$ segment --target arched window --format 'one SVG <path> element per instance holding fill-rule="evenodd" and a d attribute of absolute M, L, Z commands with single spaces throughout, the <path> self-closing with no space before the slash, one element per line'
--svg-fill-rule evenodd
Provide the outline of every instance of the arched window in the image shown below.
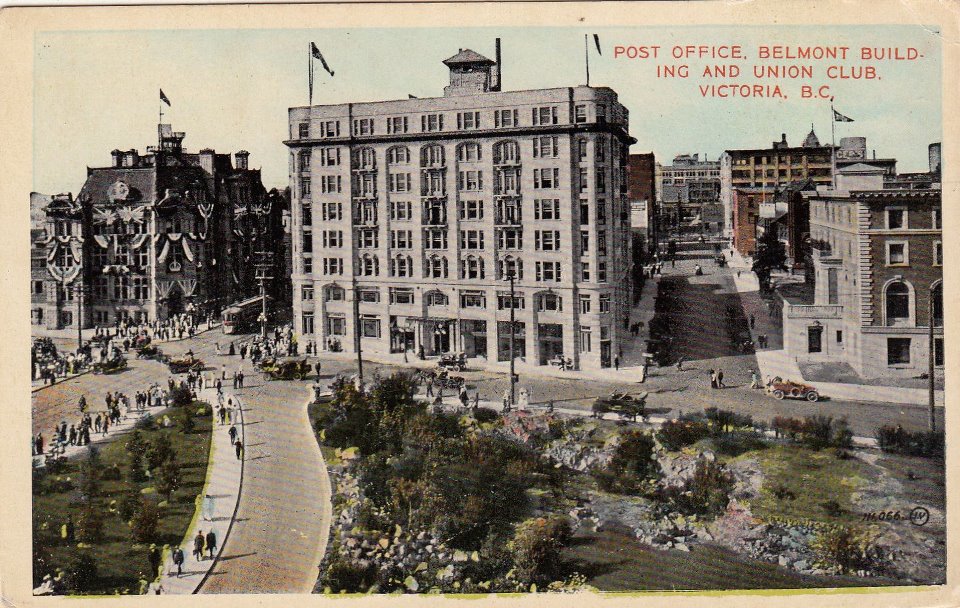
<path fill-rule="evenodd" d="M 516 141 L 509 140 L 499 142 L 494 145 L 493 151 L 495 164 L 511 164 L 519 161 L 519 147 Z"/>
<path fill-rule="evenodd" d="M 426 167 L 443 166 L 444 162 L 444 148 L 439 145 L 435 144 L 422 147 L 421 150 L 421 167 L 428 168 Z"/>
<path fill-rule="evenodd" d="M 906 325 L 910 323 L 911 315 L 911 291 L 907 283 L 900 281 L 894 281 L 887 286 L 885 293 L 885 311 L 886 325 L 891 326 Z"/>
<path fill-rule="evenodd" d="M 388 164 L 408 164 L 410 161 L 410 153 L 409 148 L 402 146 L 396 146 L 389 149 L 387 154 Z"/>
<path fill-rule="evenodd" d="M 933 324 L 937 327 L 942 327 L 944 318 L 943 305 L 943 299 L 942 282 L 938 282 L 932 288 L 931 293 L 933 308 Z"/>
<path fill-rule="evenodd" d="M 467 142 L 460 145 L 457 149 L 457 160 L 460 162 L 475 162 L 481 160 L 481 147 L 479 143 L 473 142 Z"/>
<path fill-rule="evenodd" d="M 462 267 L 461 278 L 466 279 L 484 279 L 484 264 L 483 259 L 473 255 L 469 255 L 464 259 Z"/>

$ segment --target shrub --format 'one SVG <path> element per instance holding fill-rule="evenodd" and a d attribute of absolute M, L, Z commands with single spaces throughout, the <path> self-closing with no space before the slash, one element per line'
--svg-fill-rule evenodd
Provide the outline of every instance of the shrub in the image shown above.
<path fill-rule="evenodd" d="M 169 397 L 171 402 L 174 406 L 183 407 L 191 404 L 193 400 L 192 391 L 187 387 L 182 385 L 178 385 L 169 391 Z"/>
<path fill-rule="evenodd" d="M 834 500 L 831 500 L 824 502 L 820 505 L 828 516 L 835 517 L 840 517 L 844 512 L 844 510 L 838 501 Z"/>
<path fill-rule="evenodd" d="M 876 436 L 880 448 L 887 452 L 913 456 L 942 458 L 944 454 L 944 434 L 935 432 L 925 431 L 910 432 L 905 430 L 899 425 L 886 425 L 877 429 Z"/>
<path fill-rule="evenodd" d="M 594 471 L 593 474 L 602 489 L 608 491 L 629 494 L 637 494 L 642 493 L 645 481 L 657 479 L 660 473 L 658 464 L 654 456 L 655 443 L 651 434 L 643 431 L 632 431 L 623 435 L 608 466 L 604 469 Z"/>
<path fill-rule="evenodd" d="M 764 440 L 762 436 L 754 432 L 736 431 L 738 432 L 727 433 L 713 439 L 713 444 L 716 451 L 721 454 L 732 457 L 736 457 L 747 452 L 765 449 L 769 446 L 768 442 Z"/>
<path fill-rule="evenodd" d="M 732 474 L 721 464 L 714 461 L 701 460 L 698 463 L 693 476 L 681 486 L 669 486 L 660 491 L 660 500 L 669 504 L 676 510 L 687 515 L 694 515 L 713 516 L 721 514 L 726 508 L 734 482 Z"/>
<path fill-rule="evenodd" d="M 681 419 L 677 420 L 671 420 L 664 423 L 657 433 L 657 438 L 664 447 L 671 451 L 676 451 L 693 444 L 702 439 L 710 435 L 710 431 L 709 426 L 703 422 L 695 420 L 690 420 Z"/>
<path fill-rule="evenodd" d="M 719 434 L 724 434 L 735 430 L 747 428 L 752 429 L 754 425 L 752 416 L 740 414 L 732 411 L 712 407 L 704 409 L 706 418 L 714 424 L 716 429 Z"/>
<path fill-rule="evenodd" d="M 98 576 L 98 571 L 95 558 L 87 553 L 79 552 L 75 552 L 70 557 L 64 570 L 64 582 L 67 588 L 73 591 L 84 592 L 92 590 L 95 586 Z"/>
<path fill-rule="evenodd" d="M 122 477 L 120 465 L 114 462 L 113 464 L 103 469 L 101 473 L 101 479 L 108 481 L 119 481 Z"/>
<path fill-rule="evenodd" d="M 134 428 L 138 430 L 153 430 L 155 427 L 155 421 L 152 415 L 148 413 L 135 422 Z"/>
<path fill-rule="evenodd" d="M 195 422 L 192 413 L 185 409 L 180 415 L 178 419 L 180 431 L 187 435 L 195 430 Z"/>
<path fill-rule="evenodd" d="M 556 514 L 545 517 L 541 517 L 527 520 L 517 526 L 513 539 L 509 541 L 507 546 L 513 557 L 516 577 L 526 586 L 532 583 L 542 586 L 561 578 L 561 553 L 572 537 L 571 527 L 567 518 Z"/>
<path fill-rule="evenodd" d="M 182 478 L 180 466 L 172 457 L 161 464 L 158 469 L 156 475 L 156 479 L 157 491 L 165 496 L 168 501 L 173 493 L 181 487 Z"/>
<path fill-rule="evenodd" d="M 775 498 L 779 500 L 796 500 L 796 494 L 786 486 L 782 484 L 777 484 L 779 485 L 773 487 L 771 491 Z"/>
<path fill-rule="evenodd" d="M 828 416 L 811 416 L 801 420 L 796 418 L 782 417 L 773 418 L 771 425 L 777 437 L 784 437 L 800 443 L 809 449 L 818 450 L 831 447 L 844 449 L 852 447 L 853 434 L 850 430 L 846 419 L 836 420 Z"/>
<path fill-rule="evenodd" d="M 102 540 L 104 522 L 100 512 L 94 505 L 87 505 L 82 510 L 79 515 L 76 525 L 76 536 L 79 541 L 89 543 L 96 543 Z"/>
<path fill-rule="evenodd" d="M 811 543 L 811 548 L 816 552 L 820 565 L 836 570 L 843 574 L 869 568 L 872 563 L 870 556 L 873 550 L 872 541 L 868 533 L 853 527 L 843 526 L 835 526 L 819 531 Z"/>
<path fill-rule="evenodd" d="M 339 557 L 332 560 L 321 577 L 321 586 L 330 589 L 333 594 L 342 592 L 353 593 L 365 592 L 377 579 L 377 569 L 372 561 L 366 565 L 362 565 Z"/>
<path fill-rule="evenodd" d="M 136 512 L 141 502 L 141 496 L 136 486 L 129 486 L 124 492 L 117 504 L 118 514 L 123 521 L 130 521 Z"/>
<path fill-rule="evenodd" d="M 157 504 L 152 500 L 142 497 L 139 505 L 131 520 L 131 527 L 133 538 L 138 542 L 149 542 L 155 539 L 160 519 L 160 513 Z"/>
<path fill-rule="evenodd" d="M 499 418 L 499 413 L 490 408 L 480 407 L 474 413 L 474 417 L 478 423 L 487 423 L 495 421 Z"/>

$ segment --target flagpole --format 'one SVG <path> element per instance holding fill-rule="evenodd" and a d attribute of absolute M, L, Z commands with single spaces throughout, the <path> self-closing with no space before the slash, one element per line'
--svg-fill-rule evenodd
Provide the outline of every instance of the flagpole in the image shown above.
<path fill-rule="evenodd" d="M 312 106 L 313 80 L 313 58 L 312 47 L 308 45 L 308 71 L 309 93 L 309 106 Z"/>
<path fill-rule="evenodd" d="M 836 168 L 835 145 L 835 129 L 836 115 L 833 103 L 834 97 L 831 97 L 830 104 L 831 102 L 831 113 L 830 117 L 831 125 L 831 168 L 832 188 L 836 190 Z"/>
<path fill-rule="evenodd" d="M 162 117 L 163 113 L 162 108 L 163 103 L 162 98 L 158 100 L 159 113 L 158 126 L 158 150 L 162 149 L 162 138 L 161 131 Z"/>
<path fill-rule="evenodd" d="M 586 80 L 586 86 L 589 87 L 590 85 L 589 57 L 588 34 L 584 34 L 585 54 Z"/>

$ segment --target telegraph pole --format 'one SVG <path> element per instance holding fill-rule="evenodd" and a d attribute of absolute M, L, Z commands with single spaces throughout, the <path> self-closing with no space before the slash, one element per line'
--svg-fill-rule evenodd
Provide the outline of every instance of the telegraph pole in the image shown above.
<path fill-rule="evenodd" d="M 256 265 L 255 274 L 255 278 L 259 282 L 261 302 L 262 308 L 260 317 L 261 325 L 261 337 L 265 342 L 267 334 L 267 305 L 266 282 L 273 279 L 271 272 L 273 264 L 273 252 L 260 251 L 256 253 L 258 261 Z"/>
<path fill-rule="evenodd" d="M 510 407 L 513 408 L 515 403 L 515 387 L 516 383 L 515 368 L 515 277 L 515 273 L 510 270 L 508 277 L 510 284 L 510 295 L 511 299 L 510 306 L 510 396 Z"/>
<path fill-rule="evenodd" d="M 928 370 L 929 380 L 929 393 L 928 397 L 929 405 L 929 426 L 930 432 L 935 432 L 936 428 L 935 411 L 935 348 L 934 325 L 934 288 L 931 287 L 929 293 L 929 366 Z"/>

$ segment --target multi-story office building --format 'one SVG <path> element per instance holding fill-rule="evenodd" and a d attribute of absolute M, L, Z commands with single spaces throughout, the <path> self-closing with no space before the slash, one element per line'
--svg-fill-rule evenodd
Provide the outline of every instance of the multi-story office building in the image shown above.
<path fill-rule="evenodd" d="M 930 346 L 929 327 L 934 324 L 934 356 L 936 367 L 943 368 L 942 216 L 940 183 L 935 183 L 929 188 L 884 188 L 885 168 L 860 163 L 838 170 L 836 190 L 824 187 L 802 193 L 809 201 L 810 227 L 815 282 L 812 298 L 786 298 L 783 313 L 785 350 L 800 362 L 844 362 L 864 377 L 915 376 L 928 370 Z"/>
<path fill-rule="evenodd" d="M 297 330 L 321 349 L 392 352 L 409 351 L 424 356 L 453 351 L 500 361 L 509 360 L 511 331 L 515 338 L 515 353 L 530 363 L 544 364 L 560 353 L 578 367 L 609 366 L 625 335 L 630 289 L 630 211 L 627 195 L 628 113 L 610 88 L 574 87 L 502 92 L 499 63 L 465 49 L 445 61 L 451 78 L 442 97 L 290 108 L 289 138 L 294 240 L 294 315 Z M 515 277 L 515 291 L 511 297 L 509 276 Z M 509 323 L 512 308 L 517 324 Z"/>
<path fill-rule="evenodd" d="M 628 197 L 630 202 L 631 216 L 631 226 L 635 234 L 643 240 L 642 251 L 655 250 L 658 243 L 656 215 L 655 158 L 653 152 L 643 154 L 630 154 L 628 161 Z"/>
<path fill-rule="evenodd" d="M 205 149 L 190 154 L 181 147 L 185 134 L 160 124 L 158 145 L 141 156 L 137 150 L 113 150 L 111 166 L 88 169 L 87 179 L 76 198 L 69 194 L 55 196 L 43 209 L 44 229 L 35 232 L 34 251 L 46 261 L 33 286 L 38 303 L 32 314 L 33 322 L 51 328 L 107 326 L 122 320 L 139 321 L 165 320 L 178 312 L 215 313 L 240 297 L 260 290 L 250 269 L 257 264 L 253 254 L 264 247 L 275 247 L 276 258 L 282 257 L 282 202 L 266 194 L 258 170 L 248 169 L 248 153 L 241 151 L 232 156 Z"/>
<path fill-rule="evenodd" d="M 679 155 L 674 158 L 672 165 L 656 165 L 656 180 L 658 203 L 663 209 L 663 215 L 672 218 L 671 227 L 678 228 L 684 224 L 691 224 L 695 227 L 699 226 L 705 230 L 715 230 L 720 229 L 715 219 L 709 224 L 705 216 L 714 214 L 714 210 L 703 208 L 713 206 L 719 201 L 720 191 L 720 161 L 709 161 L 705 154 L 701 161 L 699 153 Z"/>

